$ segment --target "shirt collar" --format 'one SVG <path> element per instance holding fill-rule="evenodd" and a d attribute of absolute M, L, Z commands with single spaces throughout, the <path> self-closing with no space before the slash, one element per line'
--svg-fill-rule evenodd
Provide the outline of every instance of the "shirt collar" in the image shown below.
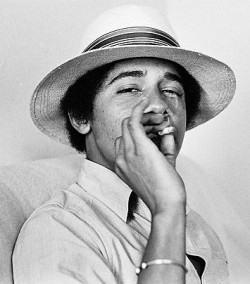
<path fill-rule="evenodd" d="M 125 183 L 112 171 L 103 166 L 86 159 L 84 159 L 81 167 L 81 171 L 79 176 L 78 183 L 81 187 L 96 198 L 107 206 L 113 211 L 122 219 L 126 222 L 127 218 L 128 210 L 128 203 L 131 192 L 131 190 L 126 183 Z"/>
<path fill-rule="evenodd" d="M 125 183 L 112 171 L 101 165 L 91 161 L 85 158 L 83 161 L 78 181 L 78 184 L 88 192 L 102 202 L 117 214 L 121 218 L 126 222 L 127 221 L 128 207 L 128 203 L 130 195 L 132 191 L 130 187 Z M 148 208 L 143 201 L 139 197 L 139 202 L 138 207 L 135 213 L 139 214 L 140 216 L 149 221 L 151 221 L 151 214 Z M 186 214 L 189 215 L 190 209 L 187 204 L 186 210 Z"/>

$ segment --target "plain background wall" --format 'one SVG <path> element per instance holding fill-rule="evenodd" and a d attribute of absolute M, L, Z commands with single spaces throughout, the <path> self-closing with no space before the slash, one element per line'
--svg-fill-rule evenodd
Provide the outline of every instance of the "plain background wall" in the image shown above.
<path fill-rule="evenodd" d="M 164 11 L 168 14 L 177 34 L 182 47 L 196 50 L 215 57 L 227 63 L 235 72 L 237 80 L 237 92 L 232 104 L 220 115 L 216 118 L 202 126 L 187 133 L 182 153 L 198 165 L 218 183 L 224 195 L 231 203 L 236 212 L 242 217 L 246 224 L 250 227 L 249 190 L 249 148 L 250 96 L 249 92 L 250 72 L 249 64 L 250 38 L 250 26 L 249 22 L 250 0 L 205 0 L 133 1 L 111 0 L 107 1 L 81 0 L 0 0 L 0 66 L 1 70 L 0 85 L 1 96 L 0 111 L 0 165 L 22 161 L 68 154 L 74 152 L 69 148 L 54 142 L 39 132 L 32 123 L 29 114 L 29 102 L 32 92 L 42 77 L 59 64 L 78 54 L 81 40 L 80 36 L 85 24 L 103 10 L 120 4 L 137 3 L 152 5 Z"/>

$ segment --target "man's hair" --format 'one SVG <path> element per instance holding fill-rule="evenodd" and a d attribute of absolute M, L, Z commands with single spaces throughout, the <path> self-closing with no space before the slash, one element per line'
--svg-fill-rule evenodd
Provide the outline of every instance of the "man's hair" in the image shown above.
<path fill-rule="evenodd" d="M 61 113 L 64 117 L 66 122 L 65 124 L 71 146 L 80 152 L 84 152 L 86 147 L 85 140 L 85 135 L 81 134 L 73 127 L 69 118 L 69 114 L 77 121 L 81 122 L 85 122 L 91 120 L 93 116 L 93 111 L 95 98 L 101 87 L 105 79 L 109 72 L 112 68 L 113 64 L 111 62 L 110 64 L 104 65 L 88 72 L 84 75 L 75 81 L 68 89 L 63 99 L 62 99 L 60 107 Z"/>
<path fill-rule="evenodd" d="M 86 147 L 85 140 L 85 135 L 79 133 L 72 125 L 69 118 L 69 114 L 76 120 L 80 122 L 85 122 L 91 120 L 93 117 L 93 111 L 95 98 L 108 74 L 113 67 L 113 63 L 111 63 L 97 68 L 88 72 L 74 82 L 68 89 L 63 99 L 62 99 L 60 107 L 61 113 L 65 118 L 66 124 L 65 124 L 71 146 L 80 152 L 84 152 Z M 201 87 L 194 77 L 187 72 L 185 68 L 175 63 L 177 66 L 178 71 L 181 76 L 183 81 L 186 101 L 187 121 L 186 127 L 191 126 L 198 111 L 201 94 Z"/>

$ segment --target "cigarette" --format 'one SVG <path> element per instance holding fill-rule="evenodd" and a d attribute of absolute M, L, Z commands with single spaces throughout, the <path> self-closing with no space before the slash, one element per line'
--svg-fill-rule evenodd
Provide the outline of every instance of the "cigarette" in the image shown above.
<path fill-rule="evenodd" d="M 174 127 L 170 126 L 167 127 L 163 129 L 163 130 L 158 132 L 158 135 L 162 136 L 165 135 L 169 134 L 174 133 L 175 129 Z"/>

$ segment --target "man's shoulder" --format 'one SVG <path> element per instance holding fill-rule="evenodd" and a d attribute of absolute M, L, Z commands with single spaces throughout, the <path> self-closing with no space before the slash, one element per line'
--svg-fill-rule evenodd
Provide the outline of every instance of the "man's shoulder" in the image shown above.
<path fill-rule="evenodd" d="M 34 220 L 37 222 L 44 220 L 47 220 L 52 217 L 56 216 L 63 219 L 67 216 L 77 216 L 85 211 L 89 216 L 89 211 L 91 211 L 92 198 L 84 189 L 80 188 L 78 184 L 74 183 L 67 189 L 55 193 L 51 197 L 46 203 L 39 207 L 30 215 L 25 224 L 30 223 Z"/>
<path fill-rule="evenodd" d="M 36 239 L 41 241 L 50 238 L 55 242 L 63 237 L 66 240 L 80 240 L 86 243 L 100 243 L 99 225 L 93 217 L 91 206 L 89 206 L 89 201 L 86 196 L 86 200 L 79 197 L 71 188 L 76 186 L 72 185 L 69 189 L 58 193 L 55 195 L 47 202 L 34 211 L 25 222 L 19 234 L 17 243 L 22 244 L 34 243 Z"/>

